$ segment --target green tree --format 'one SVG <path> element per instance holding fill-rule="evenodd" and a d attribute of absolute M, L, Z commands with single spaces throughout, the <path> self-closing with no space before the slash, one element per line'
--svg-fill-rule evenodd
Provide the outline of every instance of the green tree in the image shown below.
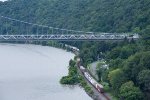
<path fill-rule="evenodd" d="M 148 69 L 150 69 L 150 52 L 144 52 L 141 57 L 140 60 L 140 66 L 142 66 Z"/>
<path fill-rule="evenodd" d="M 122 84 L 127 81 L 127 79 L 124 74 L 122 70 L 120 69 L 115 69 L 117 70 L 112 70 L 114 71 L 109 72 L 108 77 L 113 89 L 114 89 L 115 92 L 118 93 L 118 91 Z"/>
<path fill-rule="evenodd" d="M 69 66 L 74 67 L 76 63 L 75 61 L 71 59 L 69 62 Z"/>
<path fill-rule="evenodd" d="M 150 93 L 150 70 L 142 70 L 138 75 L 137 79 L 138 77 L 138 83 L 140 86 L 142 90 L 143 88 L 143 90 L 148 92 L 149 91 Z"/>
<path fill-rule="evenodd" d="M 131 81 L 125 83 L 121 86 L 120 91 L 120 95 L 123 100 L 143 100 L 143 94 L 138 87 L 135 87 L 133 82 Z"/>
<path fill-rule="evenodd" d="M 134 33 L 139 33 L 140 31 L 140 27 L 135 27 L 133 30 Z"/>
<path fill-rule="evenodd" d="M 149 63 L 150 56 L 150 52 L 149 51 L 147 52 L 143 52 L 137 53 L 134 55 L 130 57 L 125 61 L 123 66 L 123 70 L 127 77 L 136 83 L 138 73 L 142 70 L 145 69 L 150 68 L 150 61 Z"/>

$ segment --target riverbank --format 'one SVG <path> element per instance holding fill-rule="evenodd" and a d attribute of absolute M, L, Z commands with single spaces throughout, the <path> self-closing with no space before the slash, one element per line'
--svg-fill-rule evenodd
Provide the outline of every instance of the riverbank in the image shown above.
<path fill-rule="evenodd" d="M 77 59 L 73 59 L 75 60 L 70 60 L 69 65 L 69 69 L 68 76 L 65 76 L 61 78 L 60 83 L 66 85 L 78 85 L 82 86 L 87 93 L 91 96 L 92 96 L 93 92 L 90 86 L 88 86 L 88 85 L 84 78 L 81 74 L 81 73 L 78 68 L 77 61 Z"/>
<path fill-rule="evenodd" d="M 103 95 L 99 95 L 101 94 L 89 83 L 82 73 L 79 68 L 77 59 L 79 55 L 79 49 L 75 47 L 68 45 L 65 44 L 64 46 L 66 47 L 62 49 L 66 49 L 66 50 L 71 52 L 75 54 L 76 55 L 74 59 L 72 60 L 70 60 L 68 70 L 69 71 L 67 76 L 63 76 L 60 81 L 61 84 L 68 85 L 80 85 L 86 92 L 89 96 L 95 100 L 101 100 L 99 99 L 104 100 L 106 100 L 104 96 Z M 106 96 L 105 93 L 104 95 Z M 61 47 L 63 47 L 62 45 Z"/>
<path fill-rule="evenodd" d="M 98 92 L 93 88 L 94 87 L 90 85 L 86 80 L 82 74 L 82 73 L 78 68 L 77 61 L 79 54 L 79 49 L 75 47 L 69 45 L 63 44 L 59 44 L 55 43 L 58 45 L 54 45 L 58 48 L 62 47 L 60 48 L 63 49 L 73 53 L 76 55 L 73 60 L 72 58 L 69 63 L 68 70 L 68 74 L 67 76 L 63 76 L 60 81 L 61 84 L 66 85 L 78 85 L 82 87 L 89 96 L 95 100 L 100 100 L 97 98 L 99 98 L 95 92 Z M 51 46 L 53 46 L 52 43 Z M 60 45 L 62 46 L 59 46 Z"/>
<path fill-rule="evenodd" d="M 104 94 L 99 93 L 95 87 L 93 87 L 93 85 L 88 82 L 88 81 L 83 74 L 79 67 L 80 65 L 78 59 L 81 59 L 76 56 L 74 59 L 75 60 L 70 60 L 69 66 L 68 70 L 69 70 L 68 76 L 61 77 L 63 78 L 60 80 L 61 85 L 62 84 L 67 85 L 76 85 L 78 84 L 83 87 L 87 94 L 95 100 L 111 100 L 107 97 L 109 96 L 110 98 L 110 96 L 104 93 Z"/>

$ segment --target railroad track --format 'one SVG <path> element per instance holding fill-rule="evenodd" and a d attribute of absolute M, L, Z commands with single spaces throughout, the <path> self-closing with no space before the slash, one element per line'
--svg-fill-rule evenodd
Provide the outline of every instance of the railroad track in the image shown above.
<path fill-rule="evenodd" d="M 77 66 L 80 73 L 84 78 L 88 84 L 92 87 L 94 94 L 98 95 L 99 96 L 95 99 L 98 100 L 112 100 L 105 94 L 107 93 L 102 93 L 98 91 L 96 87 L 87 79 L 83 73 L 80 68 L 81 64 L 81 63 L 78 59 L 77 61 Z M 77 58 L 79 59 L 81 58 Z"/>

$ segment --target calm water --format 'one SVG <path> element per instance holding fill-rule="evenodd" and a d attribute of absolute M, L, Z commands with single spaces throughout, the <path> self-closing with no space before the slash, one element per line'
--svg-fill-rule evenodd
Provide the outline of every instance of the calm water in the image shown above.
<path fill-rule="evenodd" d="M 67 75 L 68 71 L 67 68 L 69 60 L 75 56 L 72 53 L 66 52 L 63 50 L 50 47 L 33 45 L 8 44 L 0 44 L 0 100 L 92 100 L 84 91 L 84 90 L 77 86 L 75 87 L 71 87 L 63 86 L 59 84 L 59 81 L 62 76 Z"/>

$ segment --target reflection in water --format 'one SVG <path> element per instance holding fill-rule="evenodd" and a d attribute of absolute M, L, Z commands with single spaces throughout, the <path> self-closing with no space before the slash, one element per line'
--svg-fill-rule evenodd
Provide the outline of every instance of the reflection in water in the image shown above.
<path fill-rule="evenodd" d="M 61 100 L 91 100 L 91 99 L 81 88 L 77 86 L 73 87 L 63 86 L 59 83 L 60 78 L 68 73 L 67 70 L 68 63 L 70 59 L 74 57 L 74 55 L 63 50 L 45 46 L 46 47 L 36 45 L 32 45 L 6 44 L 0 44 L 0 100 Z"/>

